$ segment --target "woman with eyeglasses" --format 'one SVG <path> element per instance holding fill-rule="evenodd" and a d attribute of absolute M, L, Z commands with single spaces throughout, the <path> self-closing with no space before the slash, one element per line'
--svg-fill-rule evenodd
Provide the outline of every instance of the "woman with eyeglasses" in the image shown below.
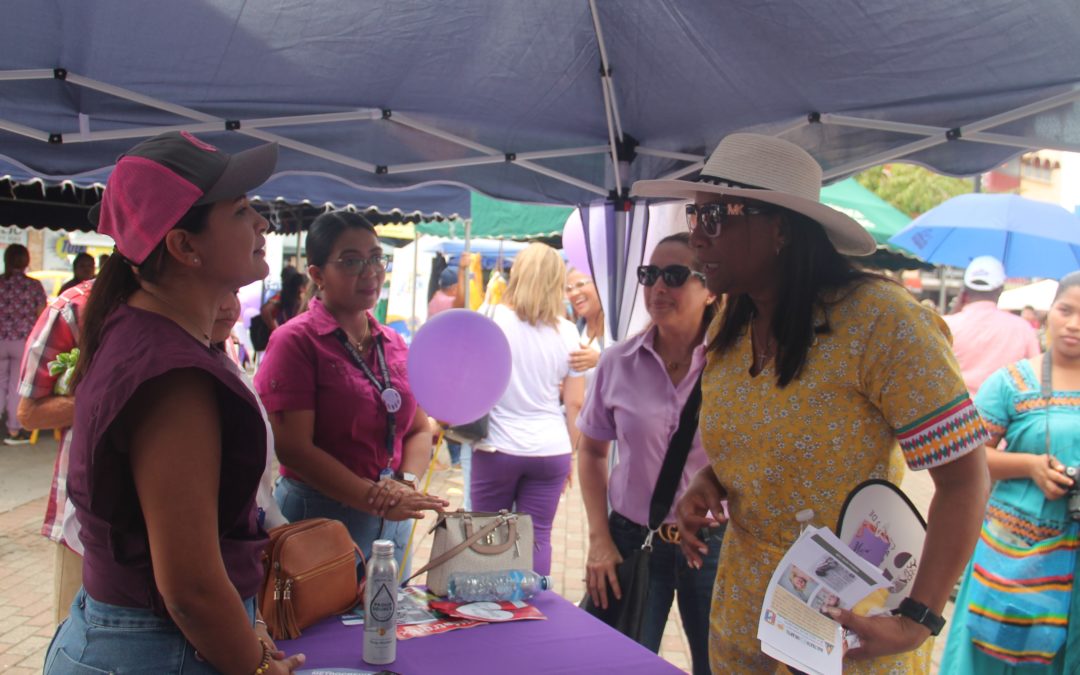
<path fill-rule="evenodd" d="M 876 250 L 873 238 L 854 220 L 820 203 L 821 168 L 807 152 L 786 140 L 755 134 L 733 134 L 723 139 L 696 180 L 645 180 L 634 185 L 633 195 L 686 200 L 691 244 L 711 292 L 726 295 L 724 310 L 709 332 L 699 428 L 710 466 L 698 472 L 676 506 L 681 545 L 692 566 L 701 566 L 709 547 L 697 536 L 701 528 L 722 517 L 725 498 L 730 516 L 712 598 L 710 658 L 714 672 L 775 672 L 778 663 L 762 652 L 756 633 L 766 589 L 778 562 L 800 534 L 797 512 L 812 508 L 818 522 L 835 528 L 845 496 L 868 478 L 901 481 L 902 467 L 892 465 L 899 449 L 911 470 L 928 470 L 935 485 L 924 546 L 910 594 L 892 615 L 865 617 L 834 607 L 827 614 L 856 633 L 862 644 L 845 654 L 844 673 L 928 673 L 932 640 L 945 623 L 940 615 L 978 537 L 989 481 L 983 448 L 988 436 L 963 384 L 942 319 L 922 306 L 898 283 L 858 270 L 844 255 L 866 255 Z"/>
<path fill-rule="evenodd" d="M 406 371 L 407 346 L 395 331 L 378 323 L 371 313 L 381 293 L 387 260 L 373 226 L 359 214 L 341 211 L 322 214 L 311 225 L 306 242 L 309 275 L 320 291 L 307 310 L 273 332 L 254 383 L 270 417 L 282 473 L 274 496 L 288 520 L 323 517 L 341 520 L 368 559 L 374 539 L 393 539 L 398 563 L 402 564 L 412 519 L 423 517 L 423 511 L 445 507 L 449 502 L 417 492 L 417 476 L 423 475 L 432 453 L 432 435 L 428 419 L 411 392 Z"/>
<path fill-rule="evenodd" d="M 586 584 L 594 605 L 605 609 L 613 598 L 622 598 L 615 566 L 645 541 L 651 498 L 668 446 L 681 412 L 705 363 L 705 332 L 716 311 L 716 296 L 709 291 L 690 247 L 687 232 L 666 237 L 656 247 L 648 264 L 637 268 L 651 325 L 647 330 L 606 350 L 600 359 L 594 381 L 577 423 L 582 436 L 577 467 L 590 530 Z M 689 569 L 678 545 L 673 509 L 654 541 L 642 644 L 657 653 L 675 595 L 691 652 L 695 674 L 708 675 L 709 602 L 724 529 L 712 529 L 707 539 L 708 552 L 700 569 Z M 708 462 L 699 435 L 695 437 L 676 491 L 676 498 Z M 611 441 L 618 441 L 617 462 L 608 475 L 608 454 Z"/>
<path fill-rule="evenodd" d="M 584 397 L 584 375 L 569 368 L 569 355 L 578 345 L 577 331 L 564 314 L 566 271 L 561 256 L 554 248 L 534 242 L 515 257 L 506 291 L 490 315 L 507 338 L 511 348 L 512 365 L 510 383 L 490 413 L 489 436 L 473 447 L 470 485 L 472 508 L 478 511 L 516 510 L 531 515 L 534 528 L 533 569 L 542 575 L 551 573 L 551 529 L 563 489 L 571 470 L 571 453 L 577 434 L 575 422 Z M 566 413 L 560 407 L 560 389 Z"/>

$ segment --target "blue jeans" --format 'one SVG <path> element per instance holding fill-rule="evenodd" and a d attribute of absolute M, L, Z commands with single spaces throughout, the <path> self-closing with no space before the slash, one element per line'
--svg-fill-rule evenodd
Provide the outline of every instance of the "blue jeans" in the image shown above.
<path fill-rule="evenodd" d="M 304 483 L 293 479 L 281 477 L 274 490 L 274 497 L 285 518 L 291 522 L 312 518 L 327 518 L 341 521 L 347 528 L 352 539 L 362 551 L 367 560 L 371 559 L 372 543 L 377 539 L 389 539 L 395 542 L 395 558 L 401 570 L 410 532 L 415 521 L 409 520 L 394 522 L 350 507 L 326 496 Z M 405 564 L 406 569 L 401 571 L 401 579 L 408 578 L 411 560 Z"/>
<path fill-rule="evenodd" d="M 152 675 L 207 675 L 220 672 L 210 664 L 196 657 L 194 649 L 170 618 L 156 615 L 149 609 L 129 608 L 96 601 L 81 588 L 73 601 L 69 617 L 59 627 L 48 650 L 43 671 L 46 675 L 86 675 L 115 672 Z M 248 598 L 244 604 L 254 628 L 255 598 Z"/>
<path fill-rule="evenodd" d="M 723 534 L 723 527 L 709 535 L 707 542 L 709 551 L 700 570 L 691 569 L 678 545 L 665 542 L 655 535 L 649 566 L 649 586 L 644 620 L 642 645 L 658 653 L 673 599 L 677 593 L 679 612 L 691 651 L 694 675 L 710 675 L 708 649 L 710 608 Z M 643 544 L 648 530 L 613 511 L 609 518 L 609 527 L 614 542 L 624 559 Z"/>
<path fill-rule="evenodd" d="M 461 458 L 462 444 L 454 441 L 447 440 L 446 443 L 448 451 L 450 457 L 451 465 L 456 466 L 460 466 L 461 462 Z"/>

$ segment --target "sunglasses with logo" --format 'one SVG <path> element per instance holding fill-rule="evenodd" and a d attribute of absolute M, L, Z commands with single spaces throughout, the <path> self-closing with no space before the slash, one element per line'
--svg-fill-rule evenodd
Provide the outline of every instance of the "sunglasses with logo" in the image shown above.
<path fill-rule="evenodd" d="M 705 275 L 700 272 L 695 271 L 684 265 L 671 265 L 661 268 L 656 265 L 642 265 L 637 268 L 637 277 L 640 284 L 647 287 L 653 287 L 661 277 L 668 288 L 675 288 L 683 286 L 689 278 L 696 277 L 705 283 Z"/>
<path fill-rule="evenodd" d="M 719 236 L 724 221 L 731 218 L 766 215 L 772 212 L 770 208 L 739 203 L 713 202 L 705 205 L 687 204 L 686 209 L 686 218 L 689 231 L 692 235 L 700 227 L 705 236 L 712 238 Z"/>
<path fill-rule="evenodd" d="M 569 294 L 575 291 L 578 291 L 584 288 L 593 283 L 592 279 L 583 279 L 572 283 L 568 283 L 565 287 L 565 292 Z"/>

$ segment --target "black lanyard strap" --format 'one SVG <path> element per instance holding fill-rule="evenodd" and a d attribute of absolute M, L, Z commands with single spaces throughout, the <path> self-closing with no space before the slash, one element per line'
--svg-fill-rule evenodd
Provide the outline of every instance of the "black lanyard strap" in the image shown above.
<path fill-rule="evenodd" d="M 366 363 L 357 349 L 352 343 L 343 329 L 339 328 L 334 333 L 336 338 L 342 343 L 354 364 L 366 377 L 379 394 L 387 414 L 387 429 L 385 443 L 387 455 L 386 467 L 391 468 L 394 452 L 394 444 L 396 429 L 396 414 L 390 407 L 386 393 L 389 392 L 396 396 L 400 407 L 400 395 L 392 386 L 391 378 L 387 364 L 381 335 L 374 336 L 374 349 L 382 377 L 381 381 Z"/>

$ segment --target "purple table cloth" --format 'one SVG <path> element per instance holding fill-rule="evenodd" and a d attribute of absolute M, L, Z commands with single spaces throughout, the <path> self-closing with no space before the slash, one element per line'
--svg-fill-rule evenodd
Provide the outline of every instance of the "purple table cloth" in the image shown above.
<path fill-rule="evenodd" d="M 362 661 L 363 626 L 344 626 L 338 617 L 329 618 L 305 630 L 299 639 L 278 642 L 278 647 L 290 654 L 302 652 L 308 657 L 303 668 L 348 667 L 376 671 L 382 668 L 404 675 L 531 675 L 575 673 L 633 675 L 679 674 L 683 672 L 640 645 L 607 626 L 555 593 L 547 591 L 534 598 L 533 603 L 548 619 L 491 624 L 398 642 L 396 662 L 382 667 L 370 666 Z"/>

